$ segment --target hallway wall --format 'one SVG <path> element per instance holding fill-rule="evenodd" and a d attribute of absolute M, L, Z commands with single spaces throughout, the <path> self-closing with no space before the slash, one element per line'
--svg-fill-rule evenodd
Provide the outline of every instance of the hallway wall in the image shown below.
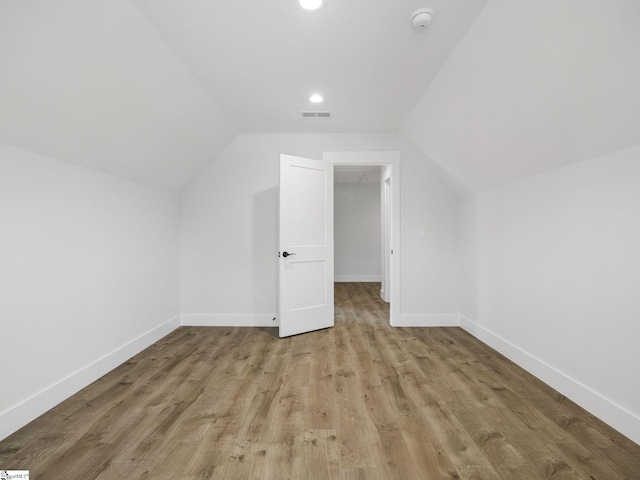
<path fill-rule="evenodd" d="M 381 282 L 381 210 L 380 187 L 379 183 L 361 184 L 334 184 L 334 238 L 335 242 L 334 263 L 335 281 Z"/>

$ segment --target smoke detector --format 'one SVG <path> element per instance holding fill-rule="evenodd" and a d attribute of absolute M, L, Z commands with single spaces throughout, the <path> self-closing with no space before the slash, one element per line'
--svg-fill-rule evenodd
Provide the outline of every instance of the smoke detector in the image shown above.
<path fill-rule="evenodd" d="M 434 13 L 433 9 L 427 8 L 421 8 L 411 13 L 411 20 L 413 27 L 420 30 L 424 29 L 430 25 L 432 21 Z"/>

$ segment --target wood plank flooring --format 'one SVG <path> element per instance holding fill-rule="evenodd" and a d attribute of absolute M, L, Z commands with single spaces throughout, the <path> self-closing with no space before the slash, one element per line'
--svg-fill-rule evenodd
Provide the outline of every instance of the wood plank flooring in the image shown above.
<path fill-rule="evenodd" d="M 393 329 L 388 326 L 388 307 L 378 297 L 379 284 L 336 284 L 336 328 L 278 340 L 276 329 L 182 327 L 0 443 L 0 469 L 29 469 L 33 479 L 61 480 L 126 479 L 354 479 L 416 479 L 593 480 L 640 479 L 640 447 L 618 433 L 459 328 Z"/>

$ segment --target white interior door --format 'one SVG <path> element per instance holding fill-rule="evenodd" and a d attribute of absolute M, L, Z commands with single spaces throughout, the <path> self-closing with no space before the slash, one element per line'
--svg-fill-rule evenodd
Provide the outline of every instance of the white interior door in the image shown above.
<path fill-rule="evenodd" d="M 334 326 L 334 295 L 333 284 L 334 278 L 333 255 L 333 165 L 326 162 L 287 155 L 280 155 L 280 211 L 279 306 L 280 313 L 279 332 L 280 338 Z"/>

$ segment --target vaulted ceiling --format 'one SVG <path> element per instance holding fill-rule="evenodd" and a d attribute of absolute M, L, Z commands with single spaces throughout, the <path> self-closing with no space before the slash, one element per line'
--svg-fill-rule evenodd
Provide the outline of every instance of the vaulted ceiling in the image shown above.
<path fill-rule="evenodd" d="M 231 122 L 243 133 L 348 132 L 389 132 L 397 129 L 479 13 L 486 0 L 427 0 L 437 13 L 430 29 L 416 33 L 410 22 L 411 12 L 424 5 L 425 0 L 328 0 L 328 6 L 319 14 L 300 13 L 293 0 L 269 0 L 231 1 L 191 0 L 187 3 L 174 0 L 134 0 L 162 37 L 225 113 Z M 300 114 L 301 110 L 331 110 L 332 120 L 302 120 Z M 307 99 L 318 90 L 326 98 L 321 106 L 313 106 Z"/>
<path fill-rule="evenodd" d="M 640 3 L 635 0 L 436 0 L 329 0 L 326 10 L 314 15 L 299 13 L 292 0 L 189 0 L 0 0 L 0 142 L 155 186 L 181 191 L 241 133 L 350 132 L 396 132 L 471 188 L 481 188 L 640 143 Z M 419 33 L 412 28 L 408 17 L 417 8 L 426 6 L 436 10 L 431 27 Z M 332 119 L 301 119 L 302 110 L 331 110 Z M 320 107 L 308 103 L 308 96 L 318 90 L 326 97 Z"/>

